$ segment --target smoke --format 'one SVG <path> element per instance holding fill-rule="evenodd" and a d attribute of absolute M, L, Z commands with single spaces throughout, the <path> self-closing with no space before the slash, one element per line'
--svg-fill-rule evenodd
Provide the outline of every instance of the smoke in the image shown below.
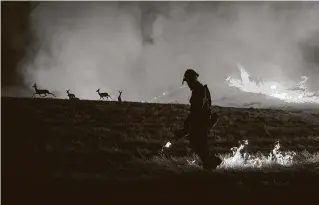
<path fill-rule="evenodd" d="M 187 68 L 195 69 L 199 74 L 199 80 L 209 86 L 213 100 L 227 97 L 232 89 L 224 81 L 229 75 L 240 76 L 236 64 L 241 63 L 252 76 L 284 83 L 299 82 L 301 76 L 309 76 L 309 89 L 317 90 L 319 86 L 319 64 L 318 60 L 319 56 L 319 3 L 313 2 L 172 2 L 41 2 L 30 16 L 34 36 L 34 40 L 23 63 L 20 70 L 25 80 L 24 85 L 29 88 L 35 81 L 39 88 L 49 89 L 56 92 L 59 97 L 66 98 L 66 89 L 70 89 L 77 97 L 87 99 L 98 99 L 97 89 L 117 95 L 119 90 L 123 91 L 123 100 L 144 101 L 160 95 L 165 91 L 173 90 L 181 86 L 182 75 Z M 185 88 L 161 98 L 159 102 L 177 101 L 186 103 L 191 93 Z"/>

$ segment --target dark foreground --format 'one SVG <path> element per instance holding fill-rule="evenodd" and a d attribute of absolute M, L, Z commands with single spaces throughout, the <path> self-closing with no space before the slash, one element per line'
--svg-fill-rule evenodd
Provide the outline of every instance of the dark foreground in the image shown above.
<path fill-rule="evenodd" d="M 318 191 L 317 187 L 318 183 L 318 175 L 299 173 L 294 176 L 287 176 L 287 174 L 275 174 L 263 173 L 256 177 L 251 177 L 246 175 L 256 175 L 252 171 L 244 174 L 226 174 L 229 176 L 207 176 L 198 174 L 198 176 L 163 176 L 157 179 L 126 181 L 106 181 L 72 180 L 56 182 L 48 187 L 48 184 L 36 187 L 31 185 L 25 186 L 18 185 L 8 191 L 8 186 L 2 185 L 7 190 L 3 192 L 3 202 L 10 204 L 23 204 L 27 203 L 38 204 L 62 204 L 95 203 L 112 204 L 137 203 L 149 203 L 153 204 L 174 203 L 215 203 L 246 202 L 257 204 L 262 203 L 279 204 L 316 202 Z M 269 184 L 260 182 L 264 175 L 270 175 Z M 283 182 L 284 178 L 288 182 Z"/>
<path fill-rule="evenodd" d="M 2 204 L 126 204 L 130 203 L 165 204 L 235 203 L 242 202 L 253 204 L 279 204 L 316 202 L 318 197 L 319 171 L 317 163 L 296 168 L 242 171 L 220 170 L 209 172 L 183 164 L 183 157 L 188 156 L 184 141 L 174 149 L 169 157 L 158 154 L 163 144 L 172 138 L 173 124 L 177 126 L 181 125 L 183 117 L 187 114 L 186 107 L 182 105 L 168 105 L 129 103 L 118 104 L 113 102 L 83 101 L 73 102 L 65 100 L 2 98 Z M 237 145 L 238 140 L 249 139 L 252 144 L 248 151 L 257 151 L 269 150 L 275 139 L 280 139 L 284 146 L 296 151 L 307 150 L 314 152 L 319 151 L 319 143 L 315 137 L 319 130 L 318 115 L 304 114 L 300 111 L 292 113 L 282 111 L 250 109 L 218 108 L 222 117 L 212 136 L 210 147 L 221 153 L 229 152 L 230 148 Z M 232 123 L 235 118 L 237 124 Z"/>

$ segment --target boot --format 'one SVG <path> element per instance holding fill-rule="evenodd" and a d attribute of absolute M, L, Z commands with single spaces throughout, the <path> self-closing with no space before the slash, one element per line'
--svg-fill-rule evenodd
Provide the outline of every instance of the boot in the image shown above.
<path fill-rule="evenodd" d="M 219 166 L 222 162 L 222 161 L 218 156 L 217 158 L 214 154 L 209 161 L 205 162 L 203 162 L 203 169 L 209 170 L 216 169 L 218 165 Z"/>

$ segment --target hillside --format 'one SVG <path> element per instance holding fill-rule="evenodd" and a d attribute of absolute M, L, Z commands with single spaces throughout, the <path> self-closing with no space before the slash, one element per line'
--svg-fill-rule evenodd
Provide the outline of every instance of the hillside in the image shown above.
<path fill-rule="evenodd" d="M 318 181 L 318 160 L 309 165 L 295 166 L 295 168 L 270 168 L 265 175 L 264 169 L 228 171 L 225 167 L 209 173 L 203 171 L 196 165 L 189 165 L 189 161 L 194 158 L 187 148 L 187 140 L 183 140 L 173 145 L 169 150 L 162 153 L 162 148 L 167 142 L 172 140 L 174 130 L 181 126 L 188 113 L 187 105 L 173 104 L 154 104 L 127 102 L 120 104 L 116 102 L 90 101 L 74 101 L 55 99 L 39 99 L 2 97 L 2 133 L 3 169 L 4 183 L 16 191 L 17 184 L 23 189 L 23 181 L 37 188 L 41 184 L 55 183 L 49 189 L 56 194 L 68 190 L 72 186 L 76 191 L 70 192 L 78 196 L 78 194 L 94 190 L 96 196 L 106 190 L 114 194 L 114 199 L 121 196 L 130 196 L 132 200 L 137 200 L 148 192 L 148 199 L 153 200 L 188 200 L 187 193 L 192 193 L 198 196 L 207 193 L 226 196 L 229 192 L 247 201 L 247 196 L 253 192 L 255 196 L 266 193 L 274 197 L 278 195 L 278 190 L 283 191 L 282 196 L 288 196 L 288 191 L 307 190 L 308 195 L 314 193 L 313 187 Z M 218 123 L 210 134 L 210 147 L 216 154 L 225 155 L 231 153 L 231 148 L 237 146 L 239 140 L 249 140 L 249 145 L 244 148 L 246 152 L 252 153 L 269 154 L 278 139 L 284 150 L 292 150 L 296 152 L 299 158 L 303 156 L 319 156 L 314 154 L 319 151 L 319 114 L 300 110 L 289 111 L 265 109 L 218 107 L 213 108 L 220 116 Z M 198 193 L 193 191 L 194 187 L 199 187 Z M 181 190 L 180 194 L 176 194 L 176 190 Z M 174 185 L 168 185 L 172 180 Z"/>

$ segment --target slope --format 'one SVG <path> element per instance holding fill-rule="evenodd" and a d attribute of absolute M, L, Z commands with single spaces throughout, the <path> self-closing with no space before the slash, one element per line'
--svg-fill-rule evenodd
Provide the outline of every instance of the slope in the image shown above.
<path fill-rule="evenodd" d="M 278 191 L 284 191 L 283 196 L 287 197 L 290 191 L 307 190 L 308 195 L 314 193 L 313 187 L 318 181 L 318 164 L 309 167 L 303 166 L 297 169 L 283 168 L 279 170 L 268 170 L 266 175 L 264 170 L 234 171 L 221 170 L 208 173 L 195 166 L 191 166 L 187 164 L 192 155 L 187 148 L 187 140 L 179 142 L 166 154 L 160 153 L 164 144 L 173 139 L 174 130 L 181 126 L 187 114 L 187 105 L 163 104 L 154 104 L 127 102 L 122 103 L 98 101 L 74 101 L 55 99 L 42 99 L 12 98 L 2 97 L 2 126 L 3 168 L 4 183 L 10 191 L 17 193 L 17 188 L 33 187 L 34 189 L 49 190 L 57 196 L 57 193 L 70 193 L 69 197 L 78 197 L 82 192 L 87 196 L 92 196 L 89 191 L 93 191 L 98 200 L 108 192 L 107 196 L 118 202 L 127 198 L 120 196 L 130 196 L 132 200 L 141 198 L 152 200 L 169 200 L 189 201 L 188 192 L 207 199 L 207 194 L 216 194 L 216 196 L 226 196 L 231 193 L 239 199 L 247 200 L 249 195 L 253 193 L 256 197 L 248 200 L 256 199 L 262 194 L 266 193 L 270 196 L 278 196 Z M 220 116 L 218 123 L 210 134 L 210 148 L 218 154 L 229 153 L 231 148 L 238 145 L 238 141 L 248 139 L 250 144 L 246 148 L 246 152 L 257 153 L 269 153 L 277 139 L 285 149 L 301 152 L 305 150 L 309 153 L 319 152 L 319 114 L 297 110 L 289 111 L 265 109 L 217 107 L 213 108 Z M 193 186 L 200 188 L 194 193 Z"/>

